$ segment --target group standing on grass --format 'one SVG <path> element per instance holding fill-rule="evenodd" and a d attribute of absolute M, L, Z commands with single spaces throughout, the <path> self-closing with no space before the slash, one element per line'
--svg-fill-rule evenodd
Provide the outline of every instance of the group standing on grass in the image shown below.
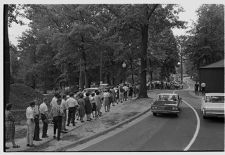
<path fill-rule="evenodd" d="M 51 120 L 54 125 L 53 130 L 53 138 L 59 140 L 60 140 L 61 133 L 67 133 L 66 126 L 70 126 L 71 123 L 74 127 L 76 122 L 75 121 L 76 119 L 83 123 L 86 114 L 86 120 L 90 121 L 95 118 L 98 118 L 102 116 L 101 109 L 103 105 L 105 112 L 110 112 L 111 105 L 114 106 L 120 102 L 126 101 L 136 95 L 134 90 L 132 86 L 122 85 L 112 88 L 107 88 L 100 92 L 99 90 L 91 93 L 83 93 L 80 91 L 77 93 L 61 94 L 61 96 L 59 92 L 55 93 L 48 107 L 47 99 L 44 97 L 43 102 L 39 105 L 40 101 L 36 99 L 30 103 L 26 110 L 27 126 L 27 146 L 31 147 L 35 146 L 33 141 L 43 141 L 40 137 L 40 130 L 39 121 L 41 120 L 43 125 L 42 128 L 42 138 L 48 138 L 48 128 L 49 120 Z M 6 140 L 11 141 L 13 145 L 13 148 L 18 148 L 19 146 L 15 144 L 14 136 L 15 134 L 15 119 L 10 111 L 12 106 L 13 105 L 9 104 L 6 107 L 6 121 L 5 125 L 7 133 L 6 134 Z M 5 146 L 6 150 L 9 148 Z"/>

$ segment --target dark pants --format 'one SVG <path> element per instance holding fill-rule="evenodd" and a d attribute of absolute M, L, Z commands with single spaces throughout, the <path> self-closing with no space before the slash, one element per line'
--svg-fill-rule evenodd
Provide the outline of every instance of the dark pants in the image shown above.
<path fill-rule="evenodd" d="M 47 135 L 48 125 L 48 121 L 46 115 L 45 114 L 41 114 L 41 118 L 43 123 L 43 128 L 42 137 L 48 136 Z"/>
<path fill-rule="evenodd" d="M 62 116 L 55 116 L 57 117 L 53 117 L 54 127 L 54 136 L 56 133 L 56 129 L 57 131 L 57 137 L 58 141 L 60 138 L 62 123 Z"/>
<path fill-rule="evenodd" d="M 39 129 L 40 131 L 39 122 L 39 117 L 37 114 L 34 119 L 35 127 L 34 131 L 34 135 L 33 139 L 36 140 L 40 139 L 39 136 Z"/>
<path fill-rule="evenodd" d="M 127 100 L 127 91 L 124 92 L 124 98 L 126 102 Z"/>
<path fill-rule="evenodd" d="M 71 123 L 74 125 L 75 125 L 75 114 L 76 108 L 74 107 L 69 107 L 68 118 L 67 126 L 68 125 Z"/>

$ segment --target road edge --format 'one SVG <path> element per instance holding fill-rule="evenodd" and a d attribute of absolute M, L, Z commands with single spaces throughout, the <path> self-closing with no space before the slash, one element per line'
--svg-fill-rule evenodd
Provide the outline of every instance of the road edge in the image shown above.
<path fill-rule="evenodd" d="M 143 112 L 140 113 L 134 116 L 129 119 L 127 119 L 118 124 L 111 127 L 101 132 L 95 134 L 88 137 L 83 138 L 73 143 L 63 147 L 57 149 L 53 152 L 65 152 L 65 150 L 70 148 L 73 147 L 78 146 L 76 145 L 82 144 L 86 142 L 96 138 L 109 132 L 130 122 L 145 114 L 150 111 L 151 107 L 148 108 L 148 109 Z"/>

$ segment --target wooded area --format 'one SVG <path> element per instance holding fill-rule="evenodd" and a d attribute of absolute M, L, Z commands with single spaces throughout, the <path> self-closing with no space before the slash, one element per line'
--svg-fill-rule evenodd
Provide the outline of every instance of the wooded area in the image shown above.
<path fill-rule="evenodd" d="M 23 33 L 19 40 L 18 48 L 10 44 L 11 83 L 24 83 L 29 86 L 43 90 L 51 90 L 62 85 L 78 87 L 80 88 L 89 87 L 93 82 L 97 84 L 101 81 L 114 85 L 127 81 L 133 84 L 140 84 L 140 92 L 139 97 L 147 97 L 146 80 L 164 80 L 174 73 L 179 61 L 179 53 L 177 44 L 181 44 L 184 57 L 186 58 L 187 69 L 189 74 L 197 78 L 199 67 L 223 59 L 224 51 L 224 10 L 223 5 L 203 5 L 199 8 L 198 13 L 199 19 L 187 36 L 175 37 L 171 29 L 175 27 L 181 28 L 185 28 L 185 22 L 179 20 L 178 15 L 183 10 L 180 6 L 170 4 L 166 5 L 158 4 L 138 4 L 132 5 L 128 4 L 118 5 L 60 5 L 9 5 L 9 11 L 5 15 L 5 23 L 9 25 L 13 21 L 23 24 L 15 19 L 19 15 L 27 18 L 31 21 L 29 25 L 30 29 Z M 7 44 L 5 41 L 5 58 L 4 62 L 8 63 L 7 54 Z M 124 62 L 126 67 L 121 67 Z M 5 30 L 5 37 L 8 35 Z M 148 74 L 149 79 L 145 79 Z"/>

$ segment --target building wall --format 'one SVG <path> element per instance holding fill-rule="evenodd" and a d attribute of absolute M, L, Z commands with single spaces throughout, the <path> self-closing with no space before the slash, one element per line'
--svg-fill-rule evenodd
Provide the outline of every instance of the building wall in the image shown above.
<path fill-rule="evenodd" d="M 224 68 L 201 68 L 200 71 L 200 83 L 205 82 L 206 84 L 206 92 L 219 92 L 224 93 Z"/>

